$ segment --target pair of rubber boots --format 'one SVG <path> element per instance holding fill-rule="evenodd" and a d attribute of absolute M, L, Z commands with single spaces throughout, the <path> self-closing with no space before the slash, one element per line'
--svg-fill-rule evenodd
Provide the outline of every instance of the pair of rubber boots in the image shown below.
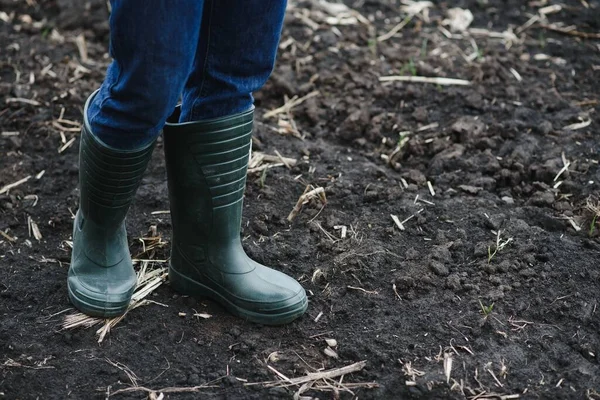
<path fill-rule="evenodd" d="M 169 277 L 170 286 L 182 294 L 213 299 L 233 314 L 253 322 L 269 325 L 278 325 L 291 322 L 307 310 L 306 292 L 297 281 L 287 275 L 264 266 L 250 259 L 243 250 L 240 235 L 244 191 L 251 145 L 253 110 L 223 118 L 178 124 L 179 110 L 175 111 L 165 126 L 163 132 L 173 233 Z M 133 151 L 124 151 L 108 147 L 92 134 L 87 116 L 89 98 L 85 106 L 80 151 L 80 206 L 74 222 L 72 259 L 68 275 L 68 292 L 72 304 L 85 314 L 100 317 L 115 317 L 127 311 L 137 281 L 128 247 L 125 218 L 152 154 L 154 143 Z"/>

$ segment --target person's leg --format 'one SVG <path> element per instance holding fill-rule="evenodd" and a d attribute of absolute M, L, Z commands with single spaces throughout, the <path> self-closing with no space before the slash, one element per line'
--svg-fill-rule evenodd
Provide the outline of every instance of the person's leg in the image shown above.
<path fill-rule="evenodd" d="M 86 314 L 102 317 L 111 317 L 125 313 L 137 282 L 128 247 L 125 218 L 151 156 L 154 142 L 167 116 L 173 109 L 193 64 L 202 16 L 202 0 L 175 1 L 167 0 L 112 0 L 111 29 L 111 53 L 114 59 L 108 70 L 106 78 L 99 91 L 92 94 L 86 103 L 80 145 L 80 202 L 73 229 L 73 248 L 67 282 L 69 298 L 75 307 Z"/>
<path fill-rule="evenodd" d="M 180 121 L 185 122 L 221 117 L 245 111 L 251 108 L 253 103 L 252 93 L 262 87 L 270 75 L 273 69 L 285 14 L 286 0 L 205 0 L 205 4 L 200 38 L 193 70 L 185 86 Z"/>
<path fill-rule="evenodd" d="M 154 0 L 111 0 L 112 9 L 110 19 L 110 53 L 113 58 L 99 92 L 90 102 L 88 116 L 92 131 L 104 144 L 121 149 L 128 149 L 142 146 L 154 140 L 159 134 L 166 119 L 175 107 L 189 74 L 192 70 L 198 43 L 204 0 Z"/>
<path fill-rule="evenodd" d="M 233 314 L 258 323 L 276 325 L 291 322 L 306 311 L 308 303 L 305 291 L 299 283 L 290 276 L 255 262 L 245 254 L 240 237 L 244 193 L 251 143 L 253 119 L 252 93 L 263 85 L 272 71 L 286 5 L 285 0 L 206 0 L 201 37 L 193 74 L 187 82 L 182 105 L 169 119 L 164 129 L 164 140 L 173 231 L 169 278 L 172 287 L 182 293 L 194 296 L 207 296 L 219 302 Z"/>

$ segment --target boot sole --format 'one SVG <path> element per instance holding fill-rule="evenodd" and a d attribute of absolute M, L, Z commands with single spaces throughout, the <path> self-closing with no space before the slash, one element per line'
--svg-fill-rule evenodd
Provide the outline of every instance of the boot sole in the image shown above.
<path fill-rule="evenodd" d="M 90 299 L 86 296 L 82 296 L 78 294 L 77 290 L 72 289 L 68 283 L 68 294 L 70 302 L 80 311 L 85 314 L 93 317 L 106 318 L 111 318 L 121 316 L 127 311 L 130 301 L 129 300 L 119 303 L 114 303 L 107 305 L 99 306 L 90 302 L 90 300 L 101 301 L 97 299 Z"/>
<path fill-rule="evenodd" d="M 171 266 L 169 268 L 169 280 L 170 284 L 177 292 L 197 298 L 209 298 L 221 304 L 227 311 L 236 316 L 254 323 L 266 325 L 282 325 L 290 323 L 305 313 L 308 306 L 308 301 L 306 297 L 299 303 L 296 309 L 282 313 L 276 314 L 263 314 L 247 310 L 232 303 L 226 298 L 219 293 L 209 287 L 186 276 L 178 272 Z"/>

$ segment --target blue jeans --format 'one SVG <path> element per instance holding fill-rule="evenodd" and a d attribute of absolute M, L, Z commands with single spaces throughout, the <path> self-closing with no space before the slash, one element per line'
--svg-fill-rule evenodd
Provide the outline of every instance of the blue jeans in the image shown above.
<path fill-rule="evenodd" d="M 286 0 L 111 0 L 112 11 L 110 19 L 110 53 L 113 59 L 98 93 L 92 100 L 87 114 L 93 133 L 107 145 L 121 149 L 137 148 L 155 139 L 180 98 L 183 102 L 180 123 L 221 117 L 249 110 L 253 103 L 252 93 L 263 86 L 273 69 L 286 7 Z"/>

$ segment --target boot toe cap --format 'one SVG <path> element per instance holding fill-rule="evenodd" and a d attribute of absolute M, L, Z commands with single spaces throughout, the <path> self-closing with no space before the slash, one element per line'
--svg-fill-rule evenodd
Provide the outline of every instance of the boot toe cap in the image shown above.
<path fill-rule="evenodd" d="M 129 304 L 136 285 L 136 276 L 132 269 L 131 274 L 127 274 L 116 277 L 106 271 L 97 269 L 78 274 L 74 270 L 70 271 L 68 279 L 68 289 L 69 297 L 73 305 L 82 312 L 88 315 L 98 317 L 111 317 L 122 315 L 126 311 Z"/>

